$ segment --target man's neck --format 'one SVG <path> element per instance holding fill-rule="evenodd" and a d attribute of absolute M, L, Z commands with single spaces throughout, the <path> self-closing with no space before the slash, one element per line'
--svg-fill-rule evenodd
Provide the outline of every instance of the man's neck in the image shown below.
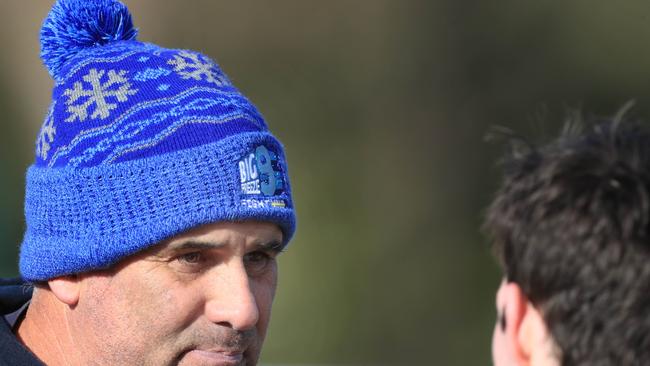
<path fill-rule="evenodd" d="M 64 365 L 80 365 L 79 361 L 75 356 L 71 333 L 65 307 L 66 305 L 57 300 L 55 296 L 49 291 L 44 289 L 37 289 L 34 293 L 31 303 L 24 318 L 14 328 L 18 339 L 44 363 L 51 366 Z"/>

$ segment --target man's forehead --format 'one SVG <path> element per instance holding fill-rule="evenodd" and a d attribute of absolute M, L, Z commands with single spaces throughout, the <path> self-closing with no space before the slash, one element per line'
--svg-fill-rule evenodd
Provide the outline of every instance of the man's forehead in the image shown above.
<path fill-rule="evenodd" d="M 234 241 L 242 241 L 249 244 L 265 245 L 271 242 L 283 243 L 283 234 L 278 225 L 269 222 L 251 221 L 245 221 L 243 222 L 223 222 L 211 223 L 192 228 L 186 231 L 165 240 L 158 245 L 159 248 L 171 248 L 188 243 L 197 245 L 218 247 L 227 245 Z"/>

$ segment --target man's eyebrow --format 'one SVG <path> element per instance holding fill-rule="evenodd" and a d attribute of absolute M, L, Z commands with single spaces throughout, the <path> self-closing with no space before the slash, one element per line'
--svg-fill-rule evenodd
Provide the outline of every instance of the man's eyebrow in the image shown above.
<path fill-rule="evenodd" d="M 274 240 L 270 240 L 270 241 L 258 243 L 256 245 L 256 250 L 268 251 L 274 253 L 279 253 L 283 252 L 286 247 L 286 243 L 285 245 L 282 241 Z"/>
<path fill-rule="evenodd" d="M 175 252 L 189 250 L 211 250 L 220 248 L 225 246 L 225 243 L 201 241 L 192 239 L 185 241 L 181 241 L 170 244 L 161 250 L 161 252 Z M 286 246 L 282 241 L 274 240 L 269 241 L 254 243 L 254 250 L 261 250 L 276 253 L 282 252 Z"/>
<path fill-rule="evenodd" d="M 195 249 L 207 250 L 210 249 L 217 249 L 226 245 L 223 243 L 213 242 L 199 241 L 190 239 L 186 241 L 181 241 L 170 244 L 161 251 L 167 252 L 170 251 L 181 251 Z"/>

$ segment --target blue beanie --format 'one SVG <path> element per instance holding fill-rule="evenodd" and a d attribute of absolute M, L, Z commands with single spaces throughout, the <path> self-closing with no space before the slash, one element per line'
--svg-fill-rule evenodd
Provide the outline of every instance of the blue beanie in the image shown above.
<path fill-rule="evenodd" d="M 40 281 L 64 275 L 109 267 L 123 258 L 196 226 L 212 222 L 256 220 L 275 223 L 282 229 L 286 245 L 295 231 L 295 219 L 283 147 L 269 131 L 263 118 L 252 103 L 237 90 L 216 64 L 204 55 L 193 51 L 169 49 L 137 41 L 130 14 L 123 4 L 115 0 L 58 0 L 44 22 L 41 32 L 41 57 L 55 81 L 51 105 L 37 139 L 35 163 L 27 170 L 25 206 L 27 227 L 20 253 L 20 271 L 25 280 Z"/>

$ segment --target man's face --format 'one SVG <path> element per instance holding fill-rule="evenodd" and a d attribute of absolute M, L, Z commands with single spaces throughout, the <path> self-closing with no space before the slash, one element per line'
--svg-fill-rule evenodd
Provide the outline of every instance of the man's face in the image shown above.
<path fill-rule="evenodd" d="M 86 364 L 143 365 L 256 365 L 269 322 L 272 302 L 277 284 L 277 266 L 275 258 L 282 248 L 282 234 L 278 227 L 269 223 L 246 222 L 211 224 L 189 231 L 122 262 L 115 268 L 83 277 L 79 301 L 73 312 L 71 335 L 79 335 L 79 339 L 72 339 L 85 356 Z"/>

